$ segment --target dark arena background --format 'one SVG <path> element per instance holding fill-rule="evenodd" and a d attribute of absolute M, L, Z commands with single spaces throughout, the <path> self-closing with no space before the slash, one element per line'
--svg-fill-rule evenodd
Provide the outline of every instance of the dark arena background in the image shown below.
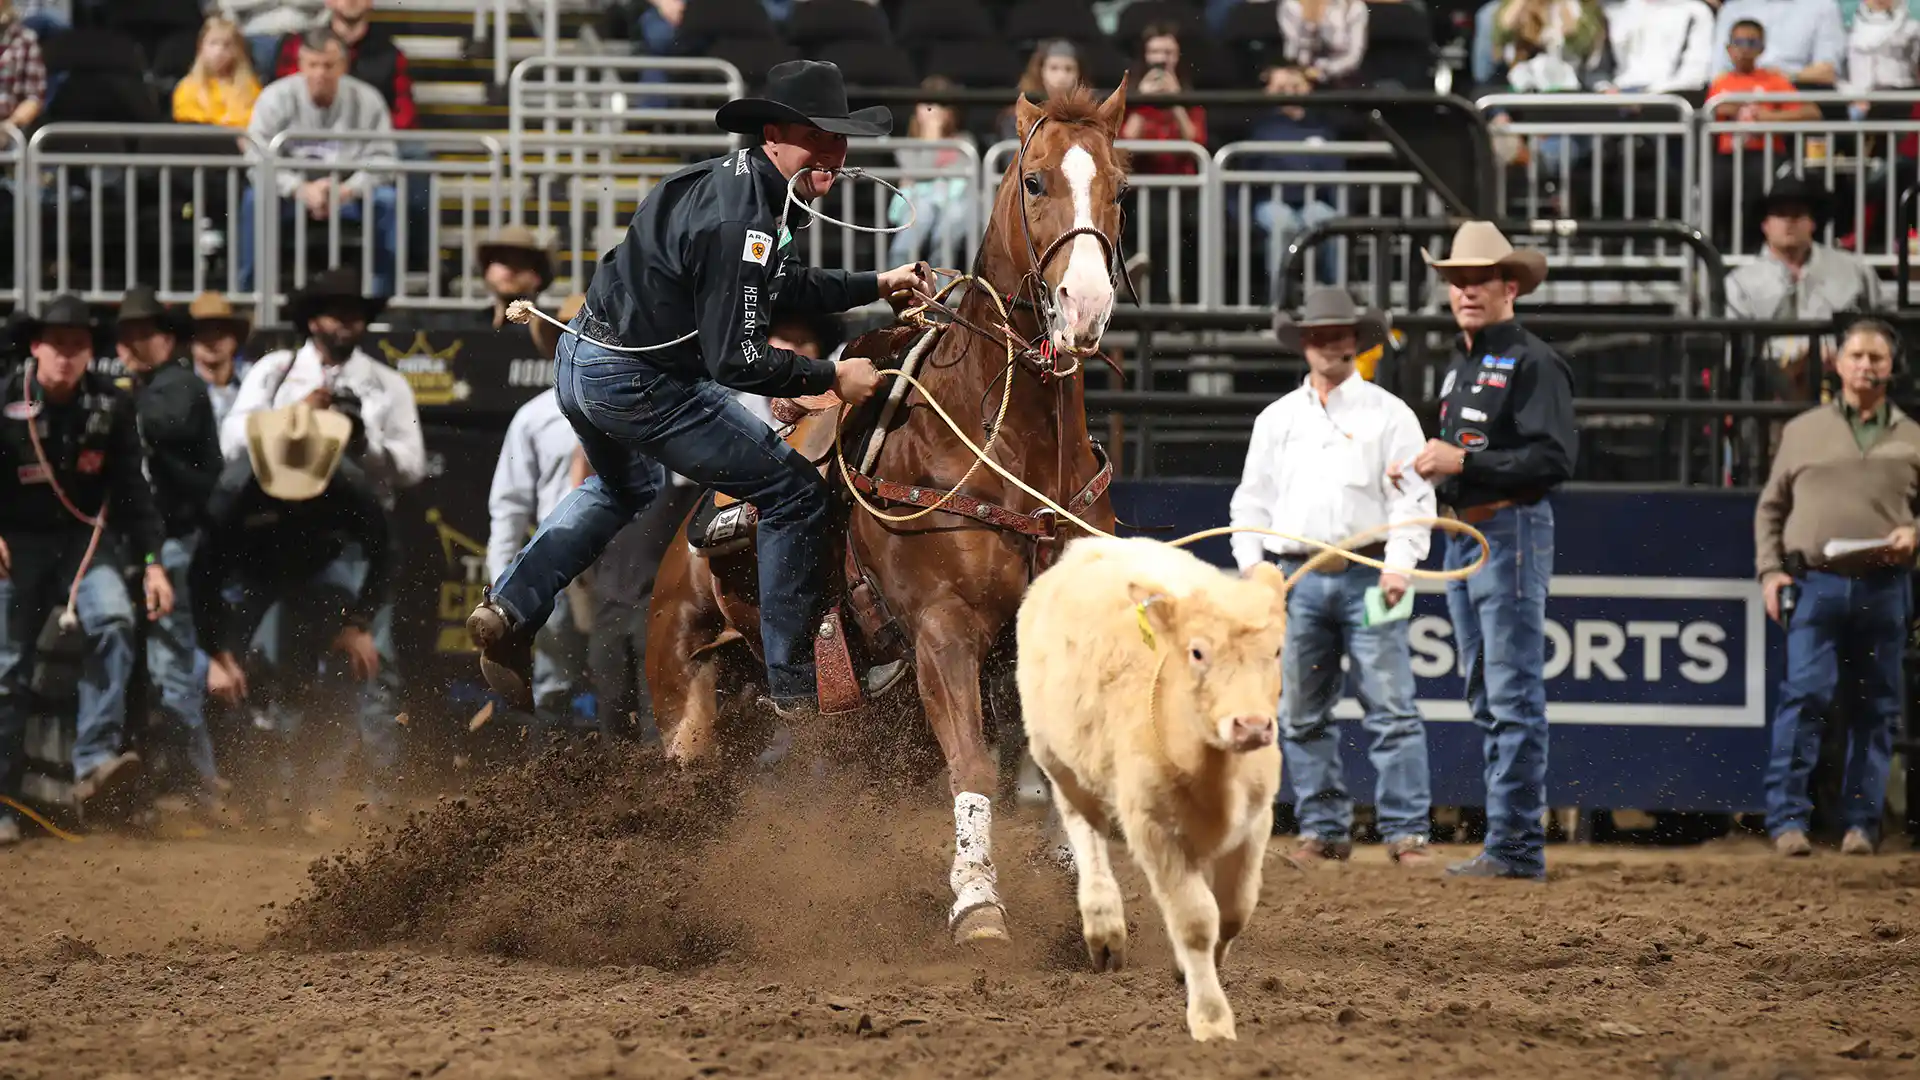
<path fill-rule="evenodd" d="M 79 821 L 71 811 L 73 703 L 45 703 L 29 726 L 24 800 L 54 827 L 0 850 L 0 1079 L 89 1077 L 1057 1076 L 1822 1078 L 1920 1076 L 1920 886 L 1910 719 L 1900 729 L 1877 853 L 1839 853 L 1847 700 L 1832 710 L 1814 781 L 1813 858 L 1776 857 L 1759 819 L 1786 649 L 1754 575 L 1754 512 L 1784 421 L 1840 393 L 1823 352 L 1855 309 L 1872 307 L 1911 339 L 1920 92 L 1836 45 L 1866 33 L 1854 0 L 1622 0 L 1338 0 L 1287 9 L 1366 9 L 1358 66 L 1294 83 L 1271 72 L 1306 65 L 1273 0 L 371 0 L 197 6 L 182 0 L 0 1 L 0 306 L 30 314 L 71 293 L 96 313 L 98 370 L 119 378 L 113 313 L 136 285 L 178 309 L 218 292 L 251 320 L 243 360 L 303 343 L 286 305 L 315 273 L 344 265 L 390 299 L 360 348 L 403 375 L 417 405 L 427 469 L 395 504 L 396 803 L 370 806 L 352 774 L 314 814 L 276 806 L 275 738 L 256 713 L 207 705 L 230 794 L 219 816 L 161 792 L 122 822 Z M 878 759 L 826 768 L 684 774 L 650 744 L 592 734 L 593 690 L 579 678 L 567 737 L 545 751 L 483 683 L 464 622 L 488 583 L 489 490 L 509 422 L 554 376 L 524 328 L 496 325 L 482 253 L 517 228 L 548 253 L 545 311 L 582 291 L 650 187 L 683 165 L 747 146 L 711 123 L 720 103 L 755 92 L 774 63 L 803 56 L 838 63 L 854 106 L 889 105 L 895 136 L 852 140 L 848 162 L 904 188 L 935 225 L 897 237 L 794 219 L 794 241 L 817 267 L 970 266 L 1016 152 L 1007 110 L 1064 55 L 1098 95 L 1126 81 L 1139 125 L 1119 253 L 1133 281 L 1084 375 L 1089 428 L 1114 460 L 1113 510 L 1148 536 L 1226 525 L 1255 415 L 1302 380 L 1305 361 L 1276 347 L 1272 317 L 1330 281 L 1392 315 L 1392 341 L 1359 361 L 1433 430 L 1454 330 L 1446 286 L 1425 264 L 1464 219 L 1489 218 L 1551 268 L 1518 317 L 1569 360 L 1580 440 L 1577 476 L 1552 496 L 1558 536 L 1548 614 L 1548 881 L 1463 881 L 1391 864 L 1362 805 L 1352 861 L 1297 869 L 1290 804 L 1276 823 L 1259 910 L 1222 970 L 1239 1041 L 1193 1044 L 1160 912 L 1133 864 L 1116 855 L 1134 946 L 1125 972 L 1094 973 L 1082 945 L 1072 879 L 1043 857 L 1045 811 L 1020 780 L 1020 726 L 998 697 L 989 722 L 1006 766 L 995 859 L 1010 941 L 955 946 L 946 930 L 952 794 L 920 712 L 891 705 Z M 350 43 L 350 71 L 386 100 L 393 132 L 268 130 L 197 95 L 193 72 L 206 19 L 269 82 L 303 78 L 296 30 L 330 24 Z M 1409 637 L 1432 766 L 1435 843 L 1451 862 L 1484 836 L 1482 753 L 1441 588 L 1421 581 Z M 1860 261 L 1878 290 L 1834 304 L 1823 276 L 1763 312 L 1733 277 L 1772 258 L 1757 222 L 1764 193 L 1796 176 L 1816 186 L 1819 257 Z M 317 215 L 254 194 L 360 169 L 344 163 L 390 138 L 380 190 L 354 212 Z M 1719 78 L 1739 19 L 1767 19 L 1789 88 Z M 836 185 L 821 209 L 862 227 L 896 224 L 885 189 L 856 179 Z M 1340 704 L 1349 788 L 1374 790 L 1356 703 Z M 144 749 L 156 693 L 138 663 L 127 691 L 128 739 Z M 822 353 L 894 316 L 880 303 L 816 330 Z M 316 697 L 308 719 L 352 742 L 352 710 Z M 1920 394 L 1903 351 L 1891 395 L 1911 412 Z M 1178 54 L 1151 73 L 1143 43 L 1172 38 Z M 1231 567 L 1224 538 L 1194 550 Z"/>

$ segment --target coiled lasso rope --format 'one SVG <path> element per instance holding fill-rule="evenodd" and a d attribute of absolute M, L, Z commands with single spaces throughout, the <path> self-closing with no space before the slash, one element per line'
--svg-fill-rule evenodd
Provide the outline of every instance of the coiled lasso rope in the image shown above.
<path fill-rule="evenodd" d="M 858 232 L 876 235 L 888 235 L 901 232 L 911 227 L 917 219 L 917 208 L 910 197 L 895 185 L 859 167 L 828 168 L 806 165 L 788 179 L 785 199 L 775 229 L 784 231 L 788 206 L 796 206 L 811 217 Z M 905 203 L 908 209 L 908 218 L 902 225 L 886 227 L 864 226 L 842 221 L 813 208 L 794 194 L 798 180 L 812 171 L 853 179 L 862 178 L 869 179 L 891 191 Z M 573 334 L 582 341 L 610 351 L 625 354 L 642 354 L 666 349 L 687 342 L 697 336 L 697 328 L 669 341 L 647 346 L 623 346 L 601 341 L 578 331 L 543 311 L 530 300 L 516 300 L 509 303 L 505 313 L 507 321 L 524 325 L 536 317 L 547 322 L 564 334 Z"/>
<path fill-rule="evenodd" d="M 1399 520 L 1363 530 L 1333 544 L 1263 527 L 1251 526 L 1224 526 L 1205 529 L 1166 543 L 1178 547 L 1213 537 L 1238 533 L 1262 534 L 1321 549 L 1284 581 L 1289 591 L 1301 576 L 1323 564 L 1342 559 L 1413 578 L 1449 581 L 1466 579 L 1484 567 L 1491 555 L 1487 537 L 1469 524 L 1450 518 L 1431 517 Z M 1353 544 L 1403 527 L 1425 525 L 1473 537 L 1480 547 L 1478 558 L 1467 566 L 1445 570 L 1388 567 L 1385 563 L 1350 550 Z M 943 408 L 923 383 L 904 371 L 893 367 L 878 374 L 900 378 L 916 389 L 957 438 L 972 451 L 976 459 L 1053 512 L 1092 535 L 1118 539 L 1116 535 L 1093 525 L 1034 488 L 990 457 Z M 848 489 L 865 511 L 886 521 L 892 517 L 874 506 L 849 482 Z M 840 428 L 836 428 L 835 455 L 844 480 L 849 473 Z"/>
<path fill-rule="evenodd" d="M 63 841 L 75 843 L 81 842 L 83 838 L 59 828 L 29 807 L 9 797 L 0 794 L 0 805 L 4 805 L 23 815 L 53 836 Z"/>

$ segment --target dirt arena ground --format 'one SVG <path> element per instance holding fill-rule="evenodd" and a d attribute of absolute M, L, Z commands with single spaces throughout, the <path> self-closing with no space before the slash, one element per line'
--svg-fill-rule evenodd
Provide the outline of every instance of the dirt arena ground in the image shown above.
<path fill-rule="evenodd" d="M 396 834 L 321 841 L 245 831 L 196 839 L 39 841 L 0 854 L 0 1077 L 693 1077 L 697 1076 L 1048 1077 L 1107 1074 L 1196 1077 L 1888 1077 L 1920 1075 L 1920 855 L 1776 863 L 1751 841 L 1690 850 L 1555 847 L 1549 884 L 1465 883 L 1395 870 L 1372 848 L 1350 865 L 1306 874 L 1285 865 L 1275 843 L 1260 913 L 1224 972 L 1241 1030 L 1237 1045 L 1192 1045 L 1159 916 L 1128 869 L 1133 962 L 1117 977 L 1086 971 L 1067 880 L 1031 861 L 1038 821 L 1003 811 L 996 848 L 1015 941 L 1000 949 L 959 952 L 941 934 L 950 821 L 937 789 L 806 798 L 789 789 L 695 790 L 641 761 L 549 770 L 441 803 Z M 736 814 L 708 812 L 718 799 L 743 808 Z"/>

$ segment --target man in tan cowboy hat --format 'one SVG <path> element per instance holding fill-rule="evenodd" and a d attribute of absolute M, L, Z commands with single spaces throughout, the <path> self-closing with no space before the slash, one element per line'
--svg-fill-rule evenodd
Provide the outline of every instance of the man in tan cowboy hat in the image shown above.
<path fill-rule="evenodd" d="M 496 578 L 560 501 L 575 487 L 571 466 L 579 449 L 579 438 L 559 407 L 556 389 L 550 387 L 518 408 L 507 429 L 489 492 L 490 527 L 486 555 L 488 581 Z M 585 646 L 571 607 L 584 600 L 584 589 L 577 584 L 562 591 L 533 645 L 533 732 L 526 750 L 537 756 L 551 736 L 565 725 Z M 530 325 L 541 351 L 550 358 L 557 343 L 557 331 L 540 319 Z M 579 312 L 585 296 L 576 295 L 567 299 L 559 315 L 564 322 Z"/>
<path fill-rule="evenodd" d="M 146 670 L 155 691 L 150 710 L 161 719 L 156 730 L 181 744 L 195 775 L 184 784 L 206 809 L 215 810 L 226 787 L 217 770 L 214 749 L 204 718 L 204 679 L 200 673 L 190 597 L 179 593 L 185 586 L 194 542 L 222 463 L 213 409 L 204 386 L 180 356 L 180 339 L 191 327 L 184 317 L 161 302 L 152 287 L 138 286 L 127 292 L 116 315 L 116 349 L 131 382 L 150 474 L 165 529 L 160 561 L 174 584 L 176 596 L 172 611 L 154 622 L 145 639 Z"/>
<path fill-rule="evenodd" d="M 250 364 L 238 356 L 251 331 L 250 319 L 237 311 L 224 295 L 208 290 L 195 297 L 189 305 L 187 313 L 191 326 L 191 353 L 195 372 L 206 387 L 217 425 L 223 421 L 232 407 Z"/>
<path fill-rule="evenodd" d="M 298 402 L 280 409 L 257 411 L 246 417 L 246 455 L 225 466 L 208 506 L 205 528 L 194 553 L 189 578 L 195 621 L 210 664 L 205 687 L 213 696 L 233 705 L 254 697 L 241 658 L 269 608 L 280 604 L 283 636 L 259 654 L 264 667 L 266 707 L 278 730 L 290 736 L 302 725 L 291 704 L 309 696 L 322 645 L 345 656 L 352 680 L 361 686 L 376 677 L 382 664 L 371 630 L 378 611 L 390 601 L 394 562 L 387 517 L 370 478 L 346 454 L 353 421 L 339 413 Z M 296 800 L 310 807 L 332 795 L 351 742 L 335 737 L 323 761 L 310 770 L 306 792 Z M 351 546 L 364 553 L 365 573 L 343 573 L 342 554 Z"/>
<path fill-rule="evenodd" d="M 493 298 L 492 311 L 493 327 L 498 330 L 506 323 L 505 312 L 508 304 L 519 299 L 533 300 L 546 290 L 553 280 L 553 258 L 548 247 L 540 243 L 533 230 L 522 225 L 510 225 L 499 230 L 477 247 L 477 259 L 483 280 Z"/>
<path fill-rule="evenodd" d="M 1406 481 L 1412 474 L 1436 482 L 1442 511 L 1479 528 L 1492 548 L 1489 563 L 1475 577 L 1448 583 L 1449 610 L 1461 653 L 1466 662 L 1469 705 L 1485 735 L 1488 824 L 1484 854 L 1448 869 L 1463 876 L 1544 879 L 1544 825 L 1547 754 L 1545 611 L 1552 572 L 1553 512 L 1545 497 L 1573 473 L 1577 450 L 1570 370 L 1558 353 L 1515 321 L 1515 300 L 1535 290 L 1547 275 L 1546 261 L 1538 252 L 1515 250 L 1494 223 L 1473 220 L 1458 227 L 1447 259 L 1422 254 L 1447 284 L 1450 304 L 1461 333 L 1440 391 L 1440 436 L 1389 472 Z M 1447 535 L 1446 567 L 1465 567 L 1479 558 L 1479 544 L 1468 535 Z"/>
<path fill-rule="evenodd" d="M 1390 610 L 1407 594 L 1410 571 L 1428 555 L 1430 528 L 1410 525 L 1359 552 L 1389 565 L 1389 572 L 1341 560 L 1303 577 L 1289 593 L 1281 724 L 1302 839 L 1292 858 L 1303 864 L 1350 857 L 1353 800 L 1347 791 L 1332 710 L 1344 692 L 1343 653 L 1355 672 L 1375 769 L 1379 827 L 1392 862 L 1409 867 L 1429 862 L 1430 778 L 1424 725 L 1417 709 L 1406 619 L 1368 623 L 1368 593 Z M 1386 340 L 1386 322 L 1377 311 L 1359 309 L 1343 289 L 1312 290 L 1297 321 L 1284 313 L 1274 319 L 1281 348 L 1305 356 L 1309 374 L 1299 387 L 1268 406 L 1256 420 L 1242 479 L 1231 500 L 1231 524 L 1261 526 L 1328 543 L 1396 520 L 1430 518 L 1434 513 L 1433 488 L 1417 476 L 1390 480 L 1386 466 L 1416 454 L 1423 442 L 1419 420 L 1395 394 L 1358 376 L 1354 360 L 1360 348 Z M 1232 538 L 1235 559 L 1243 570 L 1269 559 L 1292 575 L 1319 547 L 1245 532 Z"/>

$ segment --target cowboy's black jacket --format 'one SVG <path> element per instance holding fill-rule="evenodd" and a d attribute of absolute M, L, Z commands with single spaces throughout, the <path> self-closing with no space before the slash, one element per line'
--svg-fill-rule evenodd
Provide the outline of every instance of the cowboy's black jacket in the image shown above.
<path fill-rule="evenodd" d="M 188 582 L 200 647 L 210 655 L 244 648 L 269 604 L 307 587 L 349 542 L 359 542 L 368 563 L 359 593 L 341 605 L 341 622 L 366 628 L 391 591 L 393 554 L 388 520 L 375 489 L 363 470 L 350 460 L 341 460 L 325 491 L 315 498 L 298 502 L 271 498 L 260 487 L 245 456 L 228 464 L 220 475 L 208 507 L 206 529 L 195 550 Z M 237 603 L 222 595 L 229 583 L 240 587 Z"/>
<path fill-rule="evenodd" d="M 777 311 L 838 312 L 879 299 L 878 274 L 808 267 L 800 262 L 783 228 L 787 181 L 757 147 L 696 164 L 662 180 L 641 203 L 623 240 L 599 264 L 587 294 L 585 310 L 619 334 L 621 346 L 645 346 L 669 341 L 697 328 L 699 334 L 688 342 L 638 357 L 663 369 L 708 377 L 731 388 L 775 398 L 822 393 L 834 385 L 834 364 L 769 346 L 766 333 Z"/>
<path fill-rule="evenodd" d="M 1447 479 L 1437 490 L 1439 501 L 1457 509 L 1506 499 L 1535 500 L 1571 476 L 1577 455 L 1570 368 L 1553 348 L 1511 320 L 1481 328 L 1469 346 L 1459 337 L 1440 391 L 1440 439 L 1466 449 L 1463 473 Z"/>
<path fill-rule="evenodd" d="M 106 509 L 108 530 L 126 539 L 133 562 L 143 565 L 156 563 L 164 535 L 148 475 L 132 397 L 116 388 L 109 376 L 89 370 L 83 375 L 75 397 L 64 405 L 46 401 L 36 381 L 28 404 L 24 363 L 8 372 L 0 413 L 0 534 L 15 544 L 23 534 L 36 534 L 58 542 L 85 545 L 87 527 L 63 506 L 34 448 L 28 420 L 37 425 L 41 446 L 53 477 L 78 512 L 92 516 Z"/>
<path fill-rule="evenodd" d="M 199 526 L 222 466 L 216 422 L 206 386 L 182 359 L 173 359 L 132 380 L 140 429 L 147 447 L 149 467 L 168 537 L 186 536 Z"/>

